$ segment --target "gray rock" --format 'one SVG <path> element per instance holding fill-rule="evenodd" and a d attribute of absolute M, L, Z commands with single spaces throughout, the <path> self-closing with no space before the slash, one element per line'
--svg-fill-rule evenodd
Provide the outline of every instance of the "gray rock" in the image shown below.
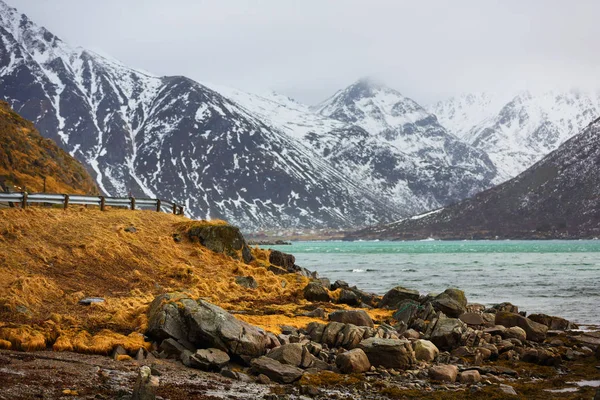
<path fill-rule="evenodd" d="M 462 314 L 466 313 L 467 309 L 466 310 L 467 301 L 463 291 L 456 289 L 448 289 L 436 297 L 435 298 L 432 303 L 434 310 L 443 312 L 446 315 L 453 318 L 458 318 Z"/>
<path fill-rule="evenodd" d="M 526 334 L 525 330 L 517 326 L 512 327 L 508 328 L 501 333 L 501 336 L 505 339 L 515 338 L 522 342 L 526 340 Z"/>
<path fill-rule="evenodd" d="M 368 358 L 366 354 L 363 350 L 359 348 L 354 349 L 340 354 L 336 357 L 336 364 L 340 372 L 349 374 L 350 373 L 361 373 L 366 372 L 370 369 L 371 365 Z"/>
<path fill-rule="evenodd" d="M 169 303 L 184 295 L 173 293 L 171 294 L 164 294 L 156 297 L 150 305 L 148 312 L 149 326 L 147 331 L 147 335 L 157 340 L 163 340 L 169 338 L 173 338 L 177 340 L 187 339 L 187 325 L 180 314 L 180 310 L 175 303 Z"/>
<path fill-rule="evenodd" d="M 339 288 L 349 288 L 349 284 L 347 282 L 340 280 L 336 280 L 332 286 L 331 287 L 332 290 L 336 290 Z"/>
<path fill-rule="evenodd" d="M 374 324 L 370 316 L 363 310 L 339 310 L 329 314 L 329 320 L 332 321 L 339 322 L 347 324 L 352 324 L 357 326 L 361 326 L 374 327 Z"/>
<path fill-rule="evenodd" d="M 127 351 L 121 346 L 119 345 L 115 347 L 112 352 L 111 357 L 116 360 L 118 356 L 123 355 L 127 355 Z"/>
<path fill-rule="evenodd" d="M 354 291 L 348 289 L 342 288 L 340 292 L 340 295 L 338 299 L 338 303 L 342 304 L 346 304 L 352 306 L 356 306 L 360 305 L 361 301 L 357 295 Z"/>
<path fill-rule="evenodd" d="M 303 370 L 297 367 L 287 364 L 283 364 L 276 360 L 265 356 L 264 356 L 251 360 L 251 366 L 253 371 L 258 374 L 264 374 L 274 381 L 281 383 L 291 383 L 299 379 L 303 375 Z"/>
<path fill-rule="evenodd" d="M 228 354 L 218 349 L 212 348 L 207 349 L 200 349 L 195 352 L 190 358 L 190 367 L 201 369 L 207 371 L 218 371 L 226 365 L 230 360 L 230 358 Z"/>
<path fill-rule="evenodd" d="M 267 335 L 254 326 L 238 319 L 221 308 L 202 300 L 182 299 L 184 318 L 187 322 L 189 332 L 188 337 L 190 342 L 203 347 L 208 346 L 220 349 L 234 355 L 256 357 L 265 354 L 267 345 L 269 341 Z"/>
<path fill-rule="evenodd" d="M 162 341 L 159 347 L 159 351 L 163 352 L 168 358 L 173 358 L 180 359 L 181 353 L 185 352 L 190 350 L 172 338 L 169 338 Z"/>
<path fill-rule="evenodd" d="M 147 366 L 143 366 L 138 370 L 138 375 L 132 396 L 132 400 L 156 400 L 156 390 L 159 385 L 159 381 L 158 377 L 152 376 L 150 368 Z"/>
<path fill-rule="evenodd" d="M 386 293 L 379 304 L 379 308 L 397 308 L 403 300 L 409 300 L 418 301 L 420 296 L 419 292 L 416 290 L 409 289 L 399 286 L 397 286 Z"/>
<path fill-rule="evenodd" d="M 416 363 L 415 357 L 410 342 L 404 339 L 388 339 L 370 338 L 360 342 L 359 348 L 363 350 L 367 356 L 371 365 L 404 370 L 408 369 Z"/>
<path fill-rule="evenodd" d="M 500 390 L 504 393 L 508 395 L 512 395 L 517 396 L 517 393 L 513 387 L 509 385 L 504 384 L 500 384 L 499 387 Z"/>
<path fill-rule="evenodd" d="M 295 257 L 291 254 L 284 253 L 280 251 L 276 250 L 271 250 L 269 257 L 269 262 L 274 265 L 282 268 L 288 271 L 293 271 L 295 263 Z"/>
<path fill-rule="evenodd" d="M 468 325 L 475 326 L 483 325 L 485 321 L 484 320 L 481 314 L 478 313 L 468 312 L 467 313 L 461 314 L 458 318 L 462 321 Z"/>
<path fill-rule="evenodd" d="M 315 318 L 325 318 L 326 314 L 325 310 L 322 308 L 319 307 L 309 312 L 302 314 L 302 315 Z"/>
<path fill-rule="evenodd" d="M 316 302 L 329 302 L 331 299 L 328 291 L 322 286 L 320 282 L 311 282 L 304 288 L 304 296 L 307 301 Z"/>
<path fill-rule="evenodd" d="M 221 308 L 202 300 L 195 301 L 180 293 L 173 293 L 159 296 L 150 305 L 148 313 L 149 323 L 148 336 L 158 340 L 172 338 L 181 343 L 191 342 L 194 351 L 196 347 L 213 347 L 238 356 L 258 357 L 266 352 L 266 346 L 270 341 L 266 334 L 257 328 L 245 322 L 239 320 Z"/>
<path fill-rule="evenodd" d="M 535 322 L 542 324 L 546 326 L 551 330 L 562 330 L 577 329 L 578 327 L 577 325 L 563 318 L 544 314 L 531 314 L 528 318 Z"/>
<path fill-rule="evenodd" d="M 496 313 L 495 323 L 498 325 L 502 325 L 508 328 L 516 326 L 520 327 L 526 332 L 527 340 L 539 342 L 545 340 L 548 329 L 547 326 L 540 324 L 518 314 L 501 311 Z"/>
<path fill-rule="evenodd" d="M 249 289 L 254 289 L 258 288 L 258 284 L 254 277 L 250 276 L 236 276 L 235 279 L 236 284 Z"/>
<path fill-rule="evenodd" d="M 428 338 L 432 342 L 440 349 L 445 350 L 450 350 L 456 347 L 460 346 L 463 333 L 466 331 L 467 327 L 463 322 L 458 319 L 452 318 L 439 318 L 435 323 L 435 325 Z"/>
<path fill-rule="evenodd" d="M 265 356 L 276 360 L 284 364 L 292 365 L 304 369 L 312 367 L 316 359 L 305 346 L 299 343 L 292 343 L 283 345 L 272 350 Z"/>
<path fill-rule="evenodd" d="M 393 315 L 393 317 L 396 321 L 404 323 L 407 326 L 411 326 L 414 319 L 417 313 L 421 306 L 417 301 L 411 300 L 402 300 L 398 305 L 398 310 Z"/>

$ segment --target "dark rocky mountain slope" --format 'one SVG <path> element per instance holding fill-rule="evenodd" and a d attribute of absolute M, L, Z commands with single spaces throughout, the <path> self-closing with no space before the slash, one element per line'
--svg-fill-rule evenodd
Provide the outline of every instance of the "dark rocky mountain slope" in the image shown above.
<path fill-rule="evenodd" d="M 449 207 L 387 225 L 371 227 L 357 232 L 348 237 L 355 239 L 419 239 L 431 237 L 445 239 L 522 238 L 591 238 L 600 236 L 600 119 L 596 119 L 577 135 L 566 142 L 555 151 L 512 180 Z"/>

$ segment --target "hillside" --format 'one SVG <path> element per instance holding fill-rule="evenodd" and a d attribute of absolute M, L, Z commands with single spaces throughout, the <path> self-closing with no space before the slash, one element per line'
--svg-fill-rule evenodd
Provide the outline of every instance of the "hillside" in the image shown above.
<path fill-rule="evenodd" d="M 130 351 L 149 346 L 141 336 L 147 328 L 146 312 L 149 304 L 157 295 L 177 291 L 184 292 L 195 298 L 203 298 L 226 309 L 240 312 L 239 318 L 277 333 L 280 325 L 303 326 L 316 319 L 300 315 L 311 305 L 303 297 L 302 290 L 308 282 L 307 278 L 294 273 L 277 275 L 267 269 L 270 265 L 267 251 L 255 248 L 250 251 L 255 259 L 248 264 L 241 259 L 239 251 L 230 251 L 228 245 L 241 237 L 238 230 L 220 221 L 193 221 L 181 216 L 150 211 L 110 210 L 105 212 L 83 207 L 64 210 L 31 207 L 0 210 L 0 348 L 72 350 L 86 353 L 107 354 L 119 343 Z M 221 251 L 217 253 L 200 244 L 187 233 L 194 229 L 208 229 Z M 259 286 L 250 289 L 237 283 L 235 278 L 252 276 Z M 99 296 L 106 301 L 88 306 L 79 304 L 80 299 Z M 342 309 L 344 305 L 330 305 Z"/>
<path fill-rule="evenodd" d="M 350 239 L 420 239 L 429 237 L 447 239 L 538 238 L 592 238 L 600 236 L 600 211 L 597 206 L 600 195 L 600 120 L 596 120 L 581 132 L 530 168 L 512 180 L 449 207 L 390 224 L 368 228 L 349 235 Z"/>
<path fill-rule="evenodd" d="M 7 183 L 31 192 L 41 192 L 44 187 L 44 176 L 46 180 L 46 191 L 54 193 L 69 193 L 92 194 L 97 193 L 97 188 L 94 181 L 82 165 L 63 150 L 58 147 L 52 140 L 43 138 L 31 123 L 14 112 L 6 102 L 0 101 L 0 176 L 7 177 Z"/>

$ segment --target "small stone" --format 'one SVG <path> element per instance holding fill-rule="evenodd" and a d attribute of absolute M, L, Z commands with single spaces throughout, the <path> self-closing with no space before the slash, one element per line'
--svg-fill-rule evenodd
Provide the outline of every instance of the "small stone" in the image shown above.
<path fill-rule="evenodd" d="M 79 300 L 79 304 L 88 306 L 92 304 L 93 303 L 101 303 L 105 302 L 105 299 L 104 298 L 96 297 L 90 297 L 86 298 Z"/>
<path fill-rule="evenodd" d="M 521 328 L 517 326 L 512 326 L 514 327 L 507 328 L 502 334 L 502 335 L 505 339 L 514 338 L 518 339 L 522 342 L 526 340 L 527 335 L 524 329 Z"/>
<path fill-rule="evenodd" d="M 137 230 L 134 226 L 130 226 L 126 228 L 125 227 L 124 231 L 130 233 L 136 233 L 137 231 Z"/>
<path fill-rule="evenodd" d="M 215 348 L 210 348 L 208 349 L 200 349 L 195 352 L 190 358 L 190 364 L 189 366 L 207 371 L 211 371 L 212 370 L 217 371 L 227 364 L 230 360 L 229 355 L 223 351 Z"/>
<path fill-rule="evenodd" d="M 513 387 L 509 385 L 504 384 L 500 384 L 499 387 L 502 392 L 509 395 L 513 395 L 516 396 L 517 394 L 517 393 Z"/>
<path fill-rule="evenodd" d="M 257 382 L 261 384 L 265 384 L 266 385 L 271 384 L 271 379 L 267 376 L 263 374 L 259 374 L 257 378 Z"/>
<path fill-rule="evenodd" d="M 475 384 L 480 382 L 481 380 L 481 376 L 478 370 L 467 370 L 467 371 L 463 371 L 460 375 L 459 379 L 460 383 L 467 384 Z"/>
<path fill-rule="evenodd" d="M 304 372 L 302 369 L 291 365 L 283 364 L 276 360 L 265 356 L 262 356 L 251 361 L 251 366 L 254 371 L 259 374 L 264 374 L 274 381 L 281 383 L 291 383 L 299 379 Z"/>
<path fill-rule="evenodd" d="M 432 380 L 440 382 L 444 382 L 455 383 L 458 373 L 458 368 L 454 365 L 438 365 L 430 368 L 429 371 L 429 375 Z"/>
<path fill-rule="evenodd" d="M 111 356 L 114 360 L 117 360 L 119 356 L 127 355 L 127 352 L 122 346 L 118 345 L 113 350 Z"/>
<path fill-rule="evenodd" d="M 423 340 L 419 339 L 413 343 L 413 347 L 417 361 L 421 361 L 430 362 L 434 361 L 439 354 L 439 349 L 431 342 L 427 340 Z"/>
<path fill-rule="evenodd" d="M 159 385 L 159 381 L 158 377 L 152 376 L 150 368 L 146 366 L 142 366 L 138 372 L 138 377 L 134 389 L 132 400 L 156 400 L 156 394 L 155 396 L 156 389 Z"/>
<path fill-rule="evenodd" d="M 236 284 L 249 289 L 254 289 L 258 288 L 258 283 L 253 276 L 236 276 L 235 279 Z"/>

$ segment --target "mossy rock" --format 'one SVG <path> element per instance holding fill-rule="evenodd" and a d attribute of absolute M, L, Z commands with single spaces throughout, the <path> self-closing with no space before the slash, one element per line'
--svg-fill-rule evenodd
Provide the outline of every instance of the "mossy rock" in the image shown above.
<path fill-rule="evenodd" d="M 243 236 L 238 228 L 230 225 L 200 225 L 193 226 L 186 232 L 191 241 L 197 241 L 202 245 L 215 252 L 219 253 L 223 253 L 233 258 L 240 259 L 247 263 L 251 262 L 253 259 L 250 248 L 247 245 Z"/>

